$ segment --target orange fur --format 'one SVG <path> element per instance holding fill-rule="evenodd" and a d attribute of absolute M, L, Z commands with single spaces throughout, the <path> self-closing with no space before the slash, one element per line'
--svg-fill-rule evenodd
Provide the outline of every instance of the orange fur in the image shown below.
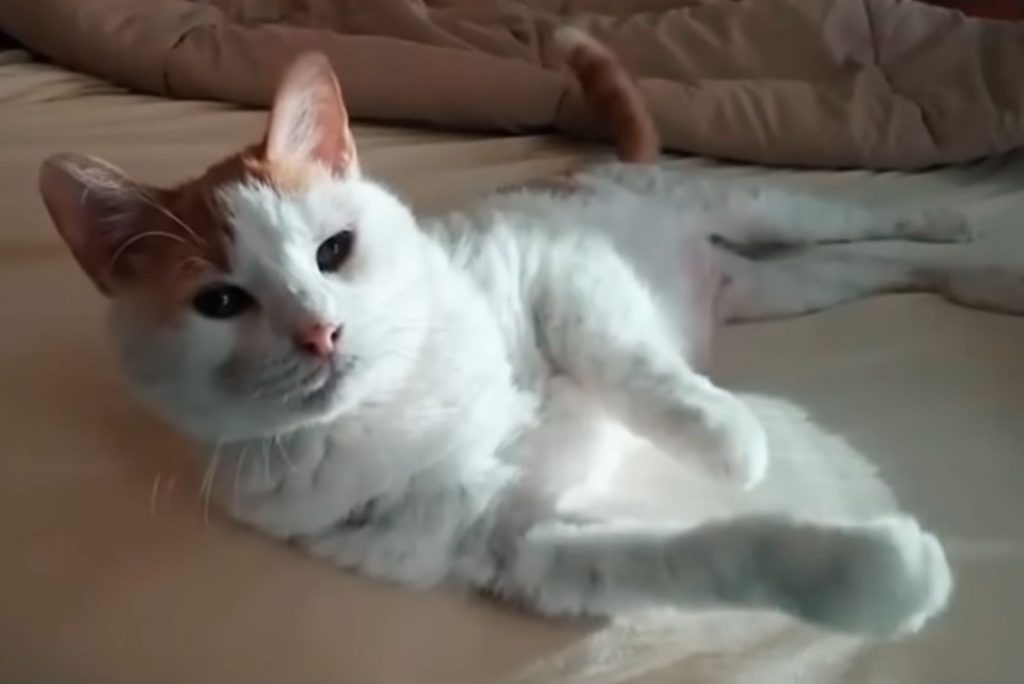
<path fill-rule="evenodd" d="M 230 184 L 259 183 L 271 186 L 283 193 L 299 192 L 329 177 L 331 171 L 322 165 L 292 163 L 267 159 L 263 145 L 256 145 L 211 165 L 201 176 L 169 190 L 149 192 L 156 202 L 138 217 L 147 229 L 171 233 L 181 238 L 183 242 L 168 240 L 155 249 L 139 250 L 140 254 L 133 258 L 145 260 L 144 267 L 135 269 L 134 283 L 160 320 L 171 323 L 185 313 L 199 288 L 230 270 L 227 260 L 227 244 L 232 238 L 231 225 L 219 201 L 220 190 Z"/>
<path fill-rule="evenodd" d="M 148 309 L 162 322 L 173 323 L 183 315 L 199 288 L 228 271 L 228 242 L 232 239 L 230 225 L 216 198 L 217 186 L 204 176 L 174 189 L 149 192 L 155 201 L 143 209 L 135 220 L 145 226 L 144 230 L 156 230 L 177 236 L 179 240 L 164 240 L 159 244 L 145 245 L 142 240 L 133 254 L 130 246 L 122 257 L 137 262 L 130 267 L 132 289 L 146 300 Z"/>
<path fill-rule="evenodd" d="M 660 143 L 656 126 L 636 86 L 622 65 L 611 51 L 594 38 L 575 28 L 563 27 L 556 31 L 554 40 L 564 62 L 572 70 L 580 85 L 584 96 L 598 117 L 602 118 L 609 128 L 620 161 L 638 163 L 655 161 L 660 151 Z"/>
<path fill-rule="evenodd" d="M 331 176 L 331 170 L 326 165 L 288 160 L 270 160 L 262 156 L 247 156 L 242 159 L 246 174 L 252 180 L 256 180 L 271 186 L 283 193 L 300 193 L 320 183 L 326 182 Z"/>
<path fill-rule="evenodd" d="M 157 188 L 136 183 L 106 161 L 80 155 L 56 155 L 44 161 L 39 175 L 40 192 L 57 228 L 82 267 L 101 291 L 110 296 L 127 294 L 143 303 L 142 309 L 159 322 L 173 324 L 184 313 L 200 288 L 230 271 L 229 256 L 233 230 L 220 199 L 221 189 L 230 184 L 261 183 L 284 193 L 299 193 L 333 176 L 358 173 L 358 161 L 340 89 L 329 62 L 322 54 L 310 53 L 299 57 L 286 71 L 277 92 L 263 141 L 211 165 L 201 176 L 172 188 Z"/>

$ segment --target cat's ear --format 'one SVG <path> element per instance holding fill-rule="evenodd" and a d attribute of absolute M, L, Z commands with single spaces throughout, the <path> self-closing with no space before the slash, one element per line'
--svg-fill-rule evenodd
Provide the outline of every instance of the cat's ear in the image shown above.
<path fill-rule="evenodd" d="M 111 296 L 128 275 L 123 271 L 131 266 L 128 260 L 118 261 L 118 254 L 134 235 L 140 218 L 142 190 L 117 168 L 98 159 L 81 155 L 61 154 L 50 157 L 43 162 L 39 175 L 39 189 L 46 208 L 55 226 L 81 267 L 101 292 Z"/>
<path fill-rule="evenodd" d="M 296 60 L 286 72 L 276 92 L 265 142 L 266 157 L 269 162 L 300 163 L 315 163 L 325 165 L 338 175 L 355 176 L 359 171 L 356 149 L 349 125 L 348 115 L 335 74 L 327 58 L 320 53 L 307 53 Z"/>

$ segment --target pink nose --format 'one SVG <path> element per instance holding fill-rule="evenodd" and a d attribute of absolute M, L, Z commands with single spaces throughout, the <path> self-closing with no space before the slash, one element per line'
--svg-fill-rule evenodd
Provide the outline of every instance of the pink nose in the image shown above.
<path fill-rule="evenodd" d="M 341 330 L 339 326 L 335 326 L 322 323 L 316 323 L 306 327 L 296 334 L 294 339 L 296 347 L 301 351 L 311 356 L 323 358 L 329 357 L 333 352 L 338 342 Z"/>

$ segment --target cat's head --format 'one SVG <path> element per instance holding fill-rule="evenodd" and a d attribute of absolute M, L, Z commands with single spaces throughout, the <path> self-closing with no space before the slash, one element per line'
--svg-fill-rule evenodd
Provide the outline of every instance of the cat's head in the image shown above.
<path fill-rule="evenodd" d="M 424 240 L 411 213 L 390 193 L 362 178 L 338 83 L 325 57 L 306 54 L 288 70 L 277 93 L 264 141 L 209 168 L 201 177 L 169 190 L 141 185 L 99 159 L 63 154 L 45 160 L 40 175 L 40 190 L 53 222 L 83 270 L 112 303 L 112 328 L 129 379 L 168 417 L 202 439 L 225 440 L 264 436 L 333 417 L 392 392 L 412 366 L 427 326 L 430 302 Z"/>

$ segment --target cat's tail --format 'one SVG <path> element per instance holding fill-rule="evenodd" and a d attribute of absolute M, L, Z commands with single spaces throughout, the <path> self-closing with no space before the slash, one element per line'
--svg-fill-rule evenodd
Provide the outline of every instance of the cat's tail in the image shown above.
<path fill-rule="evenodd" d="M 562 60 L 574 74 L 588 103 L 597 115 L 609 128 L 620 161 L 639 163 L 656 161 L 660 151 L 660 141 L 656 126 L 635 83 L 616 56 L 604 45 L 580 29 L 570 26 L 563 26 L 554 31 L 553 42 Z"/>

